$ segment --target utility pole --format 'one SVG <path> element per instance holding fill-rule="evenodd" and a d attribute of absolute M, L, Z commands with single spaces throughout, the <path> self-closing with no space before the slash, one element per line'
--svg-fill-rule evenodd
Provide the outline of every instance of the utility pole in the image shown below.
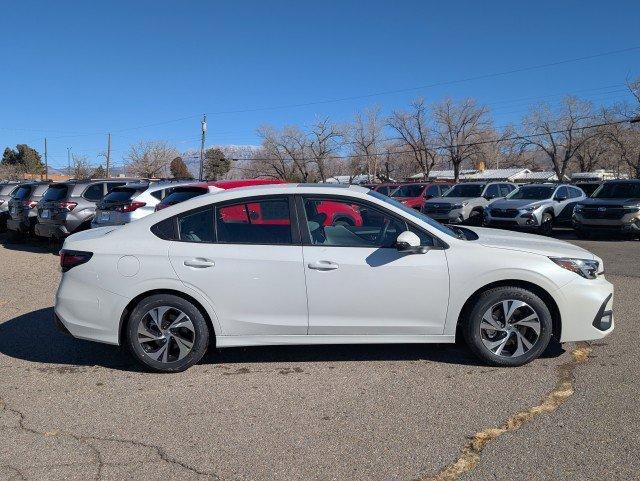
<path fill-rule="evenodd" d="M 44 147 L 45 167 L 45 180 L 49 180 L 48 171 L 48 156 L 47 143 L 47 139 L 45 136 L 44 143 Z"/>
<path fill-rule="evenodd" d="M 110 167 L 111 147 L 111 133 L 108 133 L 108 143 L 107 147 L 106 164 L 106 177 L 109 178 L 110 176 Z"/>
<path fill-rule="evenodd" d="M 204 114 L 201 123 L 201 146 L 200 153 L 199 176 L 199 180 L 202 181 L 203 179 L 203 173 L 204 153 L 204 149 L 206 133 L 207 128 L 206 119 L 206 114 Z"/>
<path fill-rule="evenodd" d="M 71 159 L 70 152 L 72 148 L 73 147 L 67 147 L 68 166 L 68 176 L 71 177 Z"/>

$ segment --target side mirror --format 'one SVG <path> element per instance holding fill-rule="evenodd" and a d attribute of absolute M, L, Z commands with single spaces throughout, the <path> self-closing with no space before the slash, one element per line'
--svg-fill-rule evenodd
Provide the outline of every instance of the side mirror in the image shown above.
<path fill-rule="evenodd" d="M 555 199 L 556 201 L 561 202 L 567 200 L 567 196 L 559 195 L 555 197 Z"/>
<path fill-rule="evenodd" d="M 410 231 L 403 231 L 397 238 L 396 243 L 396 247 L 399 252 L 407 253 L 412 254 L 422 254 L 426 253 L 429 249 L 428 247 L 420 245 L 420 238 L 414 233 Z"/>

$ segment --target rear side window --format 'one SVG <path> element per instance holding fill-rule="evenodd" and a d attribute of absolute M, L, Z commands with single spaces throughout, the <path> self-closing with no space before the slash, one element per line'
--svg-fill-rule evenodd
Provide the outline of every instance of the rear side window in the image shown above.
<path fill-rule="evenodd" d="M 506 197 L 513 189 L 511 188 L 513 187 L 508 184 L 500 184 L 500 196 L 502 197 Z"/>
<path fill-rule="evenodd" d="M 83 197 L 91 201 L 97 201 L 103 198 L 103 183 L 95 184 L 89 186 L 84 192 Z"/>
<path fill-rule="evenodd" d="M 201 243 L 210 243 L 214 242 L 213 214 L 211 207 L 203 210 L 191 211 L 178 217 L 178 228 L 181 241 Z"/>
<path fill-rule="evenodd" d="M 44 194 L 43 199 L 45 201 L 57 201 L 64 200 L 67 196 L 69 190 L 68 186 L 63 184 L 64 185 L 52 185 L 48 188 Z"/>
<path fill-rule="evenodd" d="M 151 228 L 151 232 L 161 239 L 166 240 L 177 240 L 175 225 L 176 225 L 176 217 L 171 217 L 152 226 Z"/>
<path fill-rule="evenodd" d="M 13 193 L 13 198 L 20 200 L 24 200 L 28 198 L 30 195 L 32 190 L 31 186 L 21 186 Z"/>
<path fill-rule="evenodd" d="M 284 245 L 292 243 L 291 219 L 288 199 L 284 198 L 278 199 L 267 199 L 253 202 L 228 205 L 216 208 L 216 219 L 217 241 L 223 243 L 246 244 L 261 244 Z"/>

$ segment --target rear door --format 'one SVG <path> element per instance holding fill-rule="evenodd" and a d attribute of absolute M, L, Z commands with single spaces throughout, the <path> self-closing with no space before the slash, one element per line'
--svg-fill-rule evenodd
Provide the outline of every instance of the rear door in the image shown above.
<path fill-rule="evenodd" d="M 554 207 L 556 219 L 556 222 L 563 223 L 570 221 L 573 212 L 573 208 L 577 202 L 578 199 L 572 198 L 572 194 L 567 186 L 560 186 L 556 191 L 554 198 L 556 200 L 556 204 Z"/>
<path fill-rule="evenodd" d="M 309 335 L 442 335 L 449 297 L 449 277 L 445 251 L 435 248 L 424 254 L 409 255 L 401 253 L 395 248 L 395 240 L 400 233 L 408 229 L 414 230 L 421 238 L 424 246 L 433 244 L 434 240 L 429 234 L 415 227 L 408 226 L 405 220 L 377 206 L 363 201 L 325 196 L 304 196 L 299 209 L 305 245 L 303 250 L 309 313 Z M 330 203 L 341 204 L 345 207 L 356 208 L 363 220 L 355 225 L 327 223 L 327 216 L 317 208 Z"/>
<path fill-rule="evenodd" d="M 308 327 L 307 303 L 304 272 L 302 262 L 302 249 L 296 224 L 293 220 L 292 198 L 287 195 L 244 199 L 190 211 L 176 217 L 180 240 L 171 243 L 169 253 L 171 263 L 182 282 L 188 287 L 202 293 L 211 300 L 226 336 L 306 335 Z"/>

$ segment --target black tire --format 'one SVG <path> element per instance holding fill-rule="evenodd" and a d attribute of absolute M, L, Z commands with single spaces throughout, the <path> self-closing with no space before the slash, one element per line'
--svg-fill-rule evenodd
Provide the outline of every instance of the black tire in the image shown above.
<path fill-rule="evenodd" d="M 549 308 L 541 298 L 534 293 L 526 289 L 513 286 L 506 286 L 490 289 L 480 294 L 466 316 L 463 320 L 462 331 L 466 342 L 473 353 L 486 363 L 493 366 L 508 367 L 520 366 L 537 358 L 547 347 L 552 335 L 552 318 Z M 530 349 L 521 355 L 512 357 L 500 356 L 489 350 L 483 343 L 480 326 L 484 313 L 495 304 L 506 300 L 517 300 L 525 302 L 535 311 L 540 322 L 540 332 L 537 339 Z"/>
<path fill-rule="evenodd" d="M 482 210 L 473 210 L 470 214 L 467 223 L 472 226 L 482 226 L 483 222 L 484 214 Z"/>
<path fill-rule="evenodd" d="M 7 230 L 7 241 L 10 243 L 21 243 L 25 241 L 25 237 L 23 233 L 13 230 L 8 229 L 10 230 Z"/>
<path fill-rule="evenodd" d="M 550 213 L 547 212 L 542 215 L 541 223 L 538 229 L 538 233 L 542 235 L 551 235 L 553 231 L 554 216 Z"/>
<path fill-rule="evenodd" d="M 126 345 L 135 358 L 149 369 L 157 372 L 168 373 L 181 372 L 198 363 L 206 353 L 209 344 L 210 336 L 208 324 L 199 309 L 190 302 L 181 297 L 169 294 L 158 294 L 142 299 L 130 314 L 126 328 Z M 138 327 L 150 310 L 162 306 L 166 306 L 178 309 L 187 315 L 194 327 L 193 346 L 190 351 L 184 358 L 169 362 L 163 362 L 151 358 L 142 347 L 138 341 Z"/>

